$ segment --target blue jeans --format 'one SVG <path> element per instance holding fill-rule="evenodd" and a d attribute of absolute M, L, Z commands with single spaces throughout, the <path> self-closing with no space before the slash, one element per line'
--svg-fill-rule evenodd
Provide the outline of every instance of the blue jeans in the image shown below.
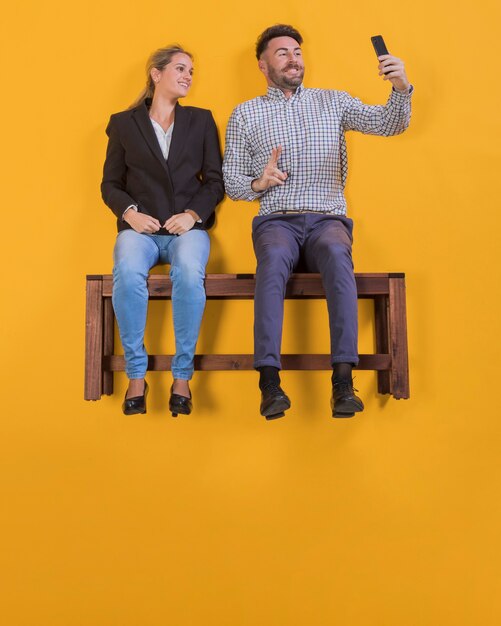
<path fill-rule="evenodd" d="M 147 353 L 144 346 L 144 334 L 147 315 L 148 299 L 147 280 L 150 268 L 161 263 L 170 264 L 170 277 L 172 281 L 172 305 L 176 350 L 171 369 L 174 378 L 190 380 L 194 370 L 194 355 L 206 299 L 204 284 L 205 271 L 210 249 L 210 241 L 207 232 L 202 230 L 191 230 L 180 236 L 140 234 L 131 229 L 122 231 L 117 236 L 114 251 L 113 286 L 112 300 L 124 350 L 127 378 L 144 378 L 147 370 Z"/>

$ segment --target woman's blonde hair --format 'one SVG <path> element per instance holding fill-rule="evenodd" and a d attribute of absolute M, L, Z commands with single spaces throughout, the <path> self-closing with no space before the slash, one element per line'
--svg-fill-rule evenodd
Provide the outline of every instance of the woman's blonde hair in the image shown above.
<path fill-rule="evenodd" d="M 171 62 L 173 56 L 179 53 L 187 55 L 193 60 L 193 55 L 177 44 L 176 44 L 155 50 L 151 55 L 146 66 L 146 86 L 134 102 L 130 105 L 129 110 L 141 104 L 145 99 L 154 97 L 155 84 L 151 76 L 151 70 L 155 68 L 161 71 Z"/>

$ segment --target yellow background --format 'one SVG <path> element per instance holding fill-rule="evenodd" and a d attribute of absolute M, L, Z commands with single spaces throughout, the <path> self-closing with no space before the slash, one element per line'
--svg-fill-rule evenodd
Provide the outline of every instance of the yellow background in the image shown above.
<path fill-rule="evenodd" d="M 2 319 L 1 476 L 1 623 L 7 626 L 456 626 L 493 626 L 501 623 L 499 356 L 499 189 L 500 169 L 499 2 L 476 2 L 285 2 L 220 3 L 87 0 L 78 4 L 52 0 L 12 3 L 1 11 Z M 187 103 L 212 108 L 222 136 L 232 107 L 266 89 L 252 52 L 257 33 L 276 21 L 293 23 L 304 33 L 307 86 L 344 89 L 370 103 L 385 102 L 389 87 L 379 79 L 369 36 L 382 32 L 391 51 L 404 59 L 415 90 L 411 128 L 404 135 L 389 139 L 349 135 L 348 202 L 355 223 L 355 258 L 357 271 L 405 271 L 407 276 L 411 382 L 410 401 L 378 397 L 374 372 L 358 372 L 356 383 L 367 406 L 354 420 L 331 420 L 329 373 L 283 373 L 283 382 L 294 403 L 286 418 L 268 424 L 258 413 L 257 375 L 253 372 L 201 373 L 194 379 L 195 412 L 174 421 L 167 413 L 168 373 L 152 373 L 148 415 L 123 417 L 120 408 L 126 382 L 123 374 L 116 377 L 116 394 L 96 402 L 83 402 L 84 293 L 86 273 L 109 273 L 116 225 L 99 197 L 108 114 L 126 108 L 142 88 L 145 59 L 154 48 L 177 40 L 195 53 L 196 79 Z M 254 271 L 249 225 L 258 206 L 226 200 L 220 208 L 209 271 Z M 199 350 L 251 351 L 252 304 L 209 303 Z M 326 351 L 328 344 L 326 306 L 320 302 L 287 304 L 283 351 Z M 146 339 L 152 352 L 172 347 L 170 307 L 155 302 Z M 369 351 L 372 340 L 370 309 L 361 309 L 361 351 Z"/>

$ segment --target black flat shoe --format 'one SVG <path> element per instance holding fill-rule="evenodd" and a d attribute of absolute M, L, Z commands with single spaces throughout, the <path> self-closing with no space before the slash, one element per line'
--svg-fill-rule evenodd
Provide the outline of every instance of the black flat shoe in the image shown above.
<path fill-rule="evenodd" d="M 191 392 L 190 397 L 186 397 L 178 394 L 173 393 L 173 386 L 171 386 L 170 392 L 169 405 L 169 409 L 172 413 L 172 417 L 176 417 L 180 414 L 185 415 L 189 415 L 191 412 L 193 407 L 192 403 Z"/>
<path fill-rule="evenodd" d="M 276 419 L 284 416 L 286 410 L 290 408 L 291 404 L 290 400 L 283 390 L 280 385 L 273 382 L 265 384 L 261 390 L 262 393 L 260 409 L 260 413 L 268 420 Z"/>
<path fill-rule="evenodd" d="M 145 380 L 144 391 L 143 395 L 130 398 L 125 397 L 122 407 L 123 412 L 125 415 L 142 414 L 146 414 L 146 397 L 148 393 L 148 385 Z"/>
<path fill-rule="evenodd" d="M 341 380 L 334 383 L 332 389 L 331 407 L 332 411 L 332 417 L 339 418 L 346 418 L 353 417 L 356 412 L 360 412 L 364 410 L 364 406 L 362 401 L 359 397 L 355 395 L 352 380 Z"/>

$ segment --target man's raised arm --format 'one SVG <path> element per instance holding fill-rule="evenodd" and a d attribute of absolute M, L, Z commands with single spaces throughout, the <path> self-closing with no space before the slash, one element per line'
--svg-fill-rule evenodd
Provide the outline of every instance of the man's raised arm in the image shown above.
<path fill-rule="evenodd" d="M 378 56 L 379 63 L 378 67 L 379 75 L 385 80 L 389 80 L 392 84 L 392 91 L 386 105 L 367 105 L 346 93 L 342 92 L 343 124 L 343 130 L 356 130 L 368 134 L 388 136 L 400 134 L 409 126 L 411 111 L 411 96 L 413 89 L 407 78 L 403 61 L 390 54 Z"/>

